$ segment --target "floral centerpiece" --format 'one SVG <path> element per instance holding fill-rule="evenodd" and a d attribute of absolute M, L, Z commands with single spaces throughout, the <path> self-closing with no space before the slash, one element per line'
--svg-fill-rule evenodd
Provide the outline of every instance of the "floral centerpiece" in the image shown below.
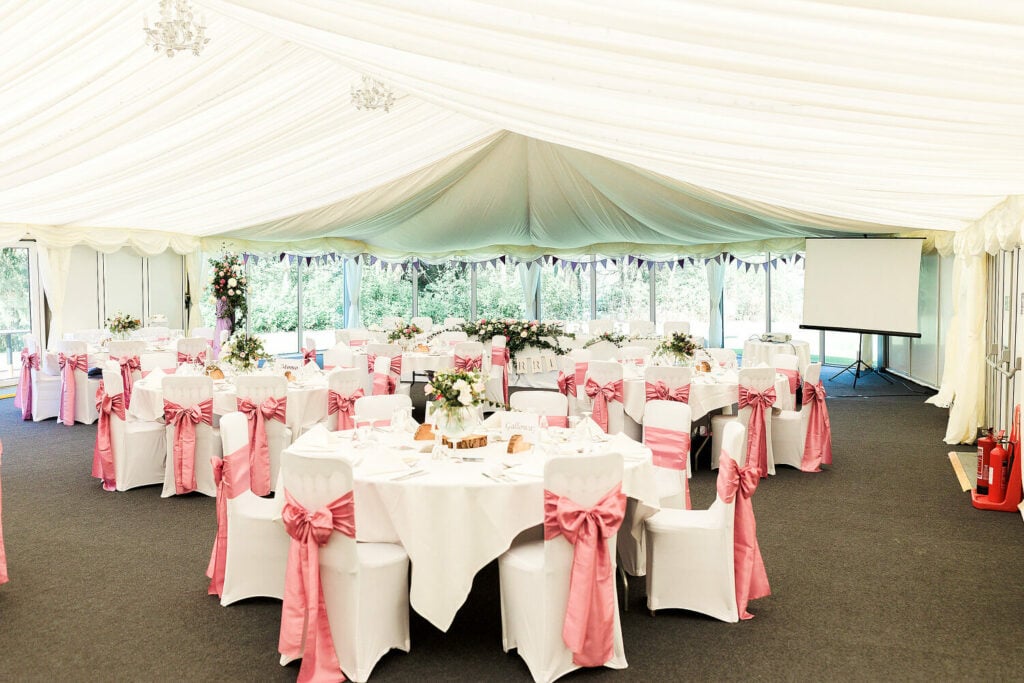
<path fill-rule="evenodd" d="M 415 324 L 400 324 L 388 333 L 387 338 L 389 343 L 414 340 L 418 335 L 423 334 L 423 330 Z"/>
<path fill-rule="evenodd" d="M 516 354 L 528 347 L 551 350 L 557 355 L 565 355 L 568 351 L 558 344 L 558 337 L 575 338 L 574 334 L 565 332 L 560 323 L 546 323 L 535 320 L 499 319 L 482 318 L 475 322 L 468 322 L 458 327 L 470 337 L 485 342 L 497 335 L 506 336 L 510 357 L 515 358 Z"/>
<path fill-rule="evenodd" d="M 141 328 L 141 320 L 130 315 L 119 312 L 112 317 L 107 319 L 106 322 L 108 328 L 112 334 L 118 337 L 124 337 L 131 331 L 136 330 Z"/>
<path fill-rule="evenodd" d="M 216 307 L 217 324 L 214 339 L 215 346 L 219 340 L 221 330 L 227 329 L 232 335 L 236 328 L 245 321 L 247 314 L 247 280 L 242 259 L 236 254 L 225 254 L 221 259 L 210 259 L 209 264 L 211 268 L 211 291 Z"/>
<path fill-rule="evenodd" d="M 601 342 L 609 342 L 613 344 L 617 347 L 620 347 L 629 340 L 628 336 L 624 334 L 613 332 L 605 332 L 591 338 L 584 344 L 583 348 L 589 347 Z"/>
<path fill-rule="evenodd" d="M 478 407 L 488 402 L 486 398 L 486 379 L 482 372 L 459 369 L 447 369 L 436 372 L 424 389 L 427 399 L 433 401 L 435 420 L 441 432 L 453 436 L 462 435 L 472 428 L 478 415 Z"/>
<path fill-rule="evenodd" d="M 259 360 L 267 356 L 262 340 L 254 335 L 250 336 L 242 332 L 234 334 L 222 347 L 220 359 L 241 371 L 251 371 L 257 367 Z"/>
<path fill-rule="evenodd" d="M 686 362 L 692 360 L 696 352 L 702 348 L 694 339 L 691 334 L 680 332 L 676 332 L 667 336 L 657 347 L 655 353 L 659 355 L 671 356 L 678 361 Z"/>

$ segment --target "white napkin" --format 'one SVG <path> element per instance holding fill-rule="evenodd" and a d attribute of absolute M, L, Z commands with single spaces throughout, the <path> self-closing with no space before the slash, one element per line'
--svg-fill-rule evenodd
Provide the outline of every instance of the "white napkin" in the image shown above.
<path fill-rule="evenodd" d="M 138 382 L 145 385 L 159 386 L 162 382 L 162 379 L 165 375 L 161 368 L 157 367 L 147 374 L 147 376 Z"/>

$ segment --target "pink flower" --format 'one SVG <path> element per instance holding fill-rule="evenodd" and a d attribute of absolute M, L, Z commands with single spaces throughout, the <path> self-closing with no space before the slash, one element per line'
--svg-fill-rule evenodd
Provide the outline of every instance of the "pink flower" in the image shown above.
<path fill-rule="evenodd" d="M 221 299 L 221 301 L 225 301 L 226 303 L 227 298 L 226 296 L 222 296 Z"/>
<path fill-rule="evenodd" d="M 221 285 L 225 285 L 226 284 L 226 280 L 225 279 L 221 279 L 220 282 Z"/>

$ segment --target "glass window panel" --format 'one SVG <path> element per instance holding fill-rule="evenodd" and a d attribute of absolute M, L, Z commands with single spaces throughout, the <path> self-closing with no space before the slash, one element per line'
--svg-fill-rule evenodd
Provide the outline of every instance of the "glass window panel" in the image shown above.
<path fill-rule="evenodd" d="M 515 266 L 498 262 L 495 266 L 479 266 L 477 273 L 477 317 L 496 318 L 513 318 L 520 319 L 525 316 L 525 303 L 522 284 Z"/>
<path fill-rule="evenodd" d="M 272 257 L 259 259 L 256 263 L 249 261 L 249 316 L 251 332 L 263 338 L 265 350 L 270 354 L 293 353 L 298 351 L 297 335 L 298 315 L 297 278 L 298 260 L 290 264 L 287 258 L 281 260 Z"/>
<path fill-rule="evenodd" d="M 412 268 L 395 268 L 364 265 L 362 268 L 360 290 L 360 316 L 363 327 L 379 326 L 384 316 L 394 316 L 407 320 L 411 317 L 412 305 Z"/>
<path fill-rule="evenodd" d="M 646 267 L 642 268 L 632 265 L 626 265 L 623 259 L 616 264 L 609 260 L 606 265 L 594 264 L 597 271 L 596 284 L 597 306 L 596 314 L 598 319 L 608 318 L 623 322 L 634 319 L 650 320 L 650 273 Z M 598 256 L 596 260 L 600 261 L 605 257 Z"/>
<path fill-rule="evenodd" d="M 783 263 L 780 259 L 769 273 L 771 285 L 771 328 L 773 332 L 789 333 L 796 339 L 808 341 L 812 361 L 816 360 L 820 351 L 820 335 L 818 330 L 805 330 L 798 328 L 802 320 L 804 276 L 803 260 L 792 263 Z"/>
<path fill-rule="evenodd" d="M 568 323 L 583 321 L 590 318 L 590 284 L 589 275 L 580 269 L 574 271 L 567 268 L 557 268 L 553 266 L 545 266 L 541 274 L 541 317 L 546 320 L 558 320 Z"/>
<path fill-rule="evenodd" d="M 307 336 L 312 337 L 316 340 L 316 347 L 320 349 L 331 348 L 334 344 L 334 330 L 343 327 L 344 319 L 344 288 L 343 261 L 327 261 L 321 263 L 312 260 L 309 264 L 303 263 L 300 270 L 302 279 L 302 303 L 303 345 Z"/>
<path fill-rule="evenodd" d="M 857 356 L 857 351 L 860 335 L 855 333 L 825 331 L 825 363 L 834 365 L 845 366 L 854 362 Z"/>
<path fill-rule="evenodd" d="M 464 263 L 424 265 L 418 277 L 418 316 L 428 316 L 437 325 L 442 324 L 447 317 L 460 317 L 466 319 L 471 318 L 471 266 Z"/>
<path fill-rule="evenodd" d="M 29 269 L 29 251 L 25 248 L 0 248 L 0 378 L 15 377 L 20 368 L 20 352 L 23 347 L 24 335 L 31 331 L 31 283 Z"/>
<path fill-rule="evenodd" d="M 745 264 L 738 268 L 736 263 L 727 264 L 723 295 L 724 315 L 724 347 L 733 349 L 742 354 L 743 342 L 751 336 L 765 334 L 767 321 L 765 307 L 766 275 L 764 268 L 747 268 Z M 751 260 L 758 261 L 761 257 L 755 256 Z"/>
<path fill-rule="evenodd" d="M 709 332 L 710 306 L 707 271 L 702 261 L 697 263 L 671 269 L 666 267 L 656 272 L 656 295 L 657 317 L 659 324 L 669 321 L 689 322 L 691 334 L 707 339 Z"/>

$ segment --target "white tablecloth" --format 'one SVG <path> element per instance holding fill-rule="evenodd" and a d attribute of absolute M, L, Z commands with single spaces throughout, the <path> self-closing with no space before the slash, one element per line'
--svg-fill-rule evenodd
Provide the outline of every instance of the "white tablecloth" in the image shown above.
<path fill-rule="evenodd" d="M 311 425 L 327 417 L 327 378 L 321 377 L 289 384 L 287 396 L 286 424 L 292 429 L 293 437 L 298 437 L 302 427 Z M 162 380 L 168 375 L 155 375 L 151 374 L 134 384 L 128 414 L 139 420 L 150 421 L 162 419 L 163 414 Z M 237 410 L 237 393 L 233 384 L 225 380 L 216 380 L 214 384 L 214 414 L 221 415 Z"/>
<path fill-rule="evenodd" d="M 691 419 L 696 421 L 711 411 L 737 403 L 738 399 L 738 375 L 734 370 L 717 373 L 695 373 L 690 386 L 689 405 L 691 409 Z M 623 406 L 625 414 L 641 425 L 646 403 L 646 388 L 644 379 L 626 379 L 623 383 Z M 788 379 L 782 375 L 776 375 L 775 392 L 779 396 L 788 391 Z"/>
<path fill-rule="evenodd" d="M 770 366 L 774 365 L 774 355 L 780 353 L 796 355 L 798 359 L 798 368 L 801 376 L 810 362 L 810 354 L 808 342 L 801 340 L 793 340 L 784 343 L 764 342 L 757 340 L 747 340 L 744 344 L 742 360 L 742 367 L 756 367 L 761 364 Z"/>
<path fill-rule="evenodd" d="M 326 434 L 326 446 L 322 445 L 325 432 L 317 428 L 303 436 L 290 448 L 327 457 L 346 457 L 355 460 L 355 492 L 357 540 L 401 543 L 411 558 L 412 569 L 410 603 L 417 612 L 441 630 L 447 630 L 468 595 L 477 572 L 505 551 L 520 532 L 543 522 L 543 455 L 532 452 L 506 455 L 506 443 L 496 443 L 469 452 L 484 459 L 480 462 L 456 462 L 430 459 L 429 453 L 418 453 L 408 435 L 397 441 L 381 431 L 378 436 L 386 442 L 354 450 L 348 432 Z M 642 519 L 658 509 L 658 494 L 650 450 L 620 434 L 597 447 L 624 453 L 625 463 L 623 491 L 643 504 L 634 533 L 641 533 Z M 396 469 L 408 472 L 402 461 L 428 474 L 398 481 Z M 515 481 L 498 483 L 484 476 L 483 472 L 507 471 Z M 569 443 L 550 447 L 550 452 L 575 450 Z M 520 463 L 515 467 L 503 471 L 502 463 Z"/>

